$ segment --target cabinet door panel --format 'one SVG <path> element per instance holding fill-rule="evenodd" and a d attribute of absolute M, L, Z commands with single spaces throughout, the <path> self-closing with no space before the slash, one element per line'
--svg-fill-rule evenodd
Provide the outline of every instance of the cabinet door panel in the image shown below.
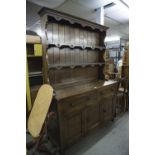
<path fill-rule="evenodd" d="M 98 98 L 98 94 L 91 94 L 91 96 L 90 94 L 86 103 L 87 106 L 86 111 L 86 125 L 87 131 L 88 131 L 94 128 L 98 125 L 99 125 L 100 118 L 99 115 L 99 107 Z"/>
<path fill-rule="evenodd" d="M 94 128 L 98 125 L 99 125 L 100 118 L 99 117 L 99 104 L 97 103 L 94 105 L 92 105 L 87 108 L 86 113 L 87 118 L 86 121 L 87 125 L 87 129 L 88 131 Z"/>
<path fill-rule="evenodd" d="M 78 112 L 77 113 L 73 115 L 69 115 L 65 117 L 65 123 L 66 121 L 65 125 L 66 127 L 65 126 L 66 130 L 65 135 L 66 142 L 68 146 L 76 141 L 81 137 L 82 137 L 83 133 L 83 113 L 80 111 Z"/>
<path fill-rule="evenodd" d="M 101 122 L 104 122 L 112 120 L 113 116 L 113 96 L 111 95 L 107 96 L 103 96 L 100 100 L 100 116 Z"/>
<path fill-rule="evenodd" d="M 103 108 L 104 117 L 104 121 L 108 121 L 112 120 L 113 115 L 112 111 L 113 113 L 112 109 L 113 109 L 112 105 L 113 99 L 112 100 L 113 96 L 108 96 L 106 97 L 105 95 L 104 99 Z"/>

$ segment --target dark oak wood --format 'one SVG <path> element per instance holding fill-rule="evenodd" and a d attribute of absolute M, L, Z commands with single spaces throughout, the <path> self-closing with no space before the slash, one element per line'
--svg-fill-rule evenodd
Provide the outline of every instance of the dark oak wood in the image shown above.
<path fill-rule="evenodd" d="M 50 19 L 50 16 L 53 20 L 53 18 L 58 21 L 64 20 L 67 21 L 72 24 L 76 24 L 76 23 L 81 25 L 83 27 L 89 27 L 93 29 L 93 30 L 97 29 L 101 31 L 105 31 L 109 28 L 108 27 L 100 25 L 101 24 L 94 23 L 90 21 L 88 21 L 84 19 L 70 15 L 65 13 L 59 12 L 55 10 L 53 10 L 46 8 L 44 8 L 40 10 L 39 13 L 39 14 L 41 17 L 45 15 L 49 17 Z"/>
<path fill-rule="evenodd" d="M 73 143 L 74 143 L 85 135 L 90 131 L 102 124 L 107 123 L 105 122 L 110 121 L 114 118 L 113 105 L 114 107 L 113 99 L 115 95 L 117 87 L 117 82 L 115 81 L 99 81 L 97 82 L 93 82 L 81 85 L 78 85 L 73 87 L 69 87 L 56 89 L 56 95 L 55 97 L 57 101 L 58 109 L 59 121 L 61 140 L 61 145 L 62 149 L 63 149 L 69 146 Z"/>
<path fill-rule="evenodd" d="M 49 9 L 43 8 L 39 13 L 41 17 L 42 29 L 43 35 L 42 39 L 44 56 L 44 70 L 45 74 L 44 77 L 45 81 L 50 83 L 53 87 L 55 92 L 55 101 L 57 105 L 57 111 L 60 136 L 60 145 L 62 151 L 97 127 L 104 123 L 113 119 L 113 98 L 115 95 L 117 87 L 117 81 L 105 81 L 103 71 L 105 62 L 104 57 L 105 48 L 104 41 L 106 34 L 107 27 L 98 24 L 79 18 L 75 17 Z"/>
<path fill-rule="evenodd" d="M 88 78 L 83 74 L 87 74 L 87 70 L 91 75 L 96 73 L 96 80 L 99 79 L 104 80 L 103 67 L 104 61 L 103 57 L 105 49 L 104 40 L 106 33 L 107 27 L 94 23 L 75 17 L 53 10 L 48 9 L 44 7 L 39 13 L 41 17 L 42 32 L 42 38 L 44 57 L 43 66 L 44 64 L 44 81 L 53 85 L 59 85 L 60 83 L 65 85 L 70 81 L 78 82 L 81 77 L 77 78 L 77 74 L 82 76 L 83 80 L 85 80 Z M 76 69 L 72 73 L 71 69 L 65 69 L 66 66 L 73 68 L 77 66 L 86 69 Z M 63 71 L 55 71 L 60 69 L 64 67 Z M 65 80 L 64 81 L 60 80 L 59 81 L 59 77 Z M 50 72 L 54 73 L 54 77 L 52 76 Z M 91 66 L 88 70 L 88 63 Z M 65 74 L 66 75 L 62 77 L 61 74 Z M 50 69 L 55 67 L 57 69 Z M 77 71 L 78 74 L 74 73 Z M 93 67 L 96 69 L 91 69 Z M 91 74 L 90 72 L 95 72 Z M 53 78 L 55 78 L 55 83 Z M 95 66 L 98 64 L 98 67 Z"/>

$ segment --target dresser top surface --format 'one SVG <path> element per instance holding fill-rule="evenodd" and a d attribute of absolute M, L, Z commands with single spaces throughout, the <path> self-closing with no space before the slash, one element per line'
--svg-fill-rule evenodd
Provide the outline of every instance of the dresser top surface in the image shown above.
<path fill-rule="evenodd" d="M 112 85 L 117 83 L 117 81 L 111 80 L 107 81 L 99 81 L 83 84 L 82 84 L 70 87 L 56 89 L 55 91 L 56 93 L 56 99 L 59 100 L 73 96 L 79 95 L 83 95 L 81 94 L 96 90 L 100 88 L 106 87 L 107 86 Z"/>

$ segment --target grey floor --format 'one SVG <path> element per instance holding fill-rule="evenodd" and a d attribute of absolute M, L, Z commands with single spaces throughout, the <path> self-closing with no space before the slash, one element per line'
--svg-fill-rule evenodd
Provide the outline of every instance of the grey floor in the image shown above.
<path fill-rule="evenodd" d="M 94 131 L 94 132 L 87 136 L 79 142 L 75 144 L 67 150 L 66 151 L 66 155 L 128 155 L 129 153 L 129 115 L 127 112 L 117 117 L 114 122 L 111 122 L 105 127 L 99 129 Z"/>

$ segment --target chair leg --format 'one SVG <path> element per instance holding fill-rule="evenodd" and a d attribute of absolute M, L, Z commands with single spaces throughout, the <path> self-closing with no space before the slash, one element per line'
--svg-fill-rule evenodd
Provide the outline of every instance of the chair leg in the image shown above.
<path fill-rule="evenodd" d="M 124 109 L 124 100 L 123 95 L 120 95 L 120 100 L 119 105 L 121 106 L 120 109 L 122 113 Z"/>
<path fill-rule="evenodd" d="M 121 98 L 121 109 L 123 113 L 124 111 L 124 95 L 122 95 Z"/>
<path fill-rule="evenodd" d="M 121 95 L 117 96 L 116 105 L 115 112 L 116 110 L 116 117 L 117 115 L 117 114 L 121 112 L 125 112 L 126 110 L 127 105 L 126 96 L 123 94 L 119 94 Z"/>
<path fill-rule="evenodd" d="M 116 95 L 113 99 L 113 117 L 116 117 L 116 111 L 117 101 L 117 97 Z"/>
<path fill-rule="evenodd" d="M 125 94 L 123 95 L 124 101 L 124 110 L 122 111 L 126 112 L 126 95 Z"/>
<path fill-rule="evenodd" d="M 116 103 L 116 108 L 115 109 L 116 113 L 115 111 L 116 115 L 116 117 L 119 112 L 119 108 L 121 100 L 120 96 L 117 96 Z"/>
<path fill-rule="evenodd" d="M 127 111 L 129 111 L 129 97 L 127 93 Z"/>
<path fill-rule="evenodd" d="M 116 96 L 116 101 L 115 114 L 115 118 L 117 116 L 117 112 L 118 102 L 118 96 Z"/>
<path fill-rule="evenodd" d="M 124 111 L 125 113 L 128 109 L 129 103 L 128 95 L 126 94 L 124 94 Z"/>

